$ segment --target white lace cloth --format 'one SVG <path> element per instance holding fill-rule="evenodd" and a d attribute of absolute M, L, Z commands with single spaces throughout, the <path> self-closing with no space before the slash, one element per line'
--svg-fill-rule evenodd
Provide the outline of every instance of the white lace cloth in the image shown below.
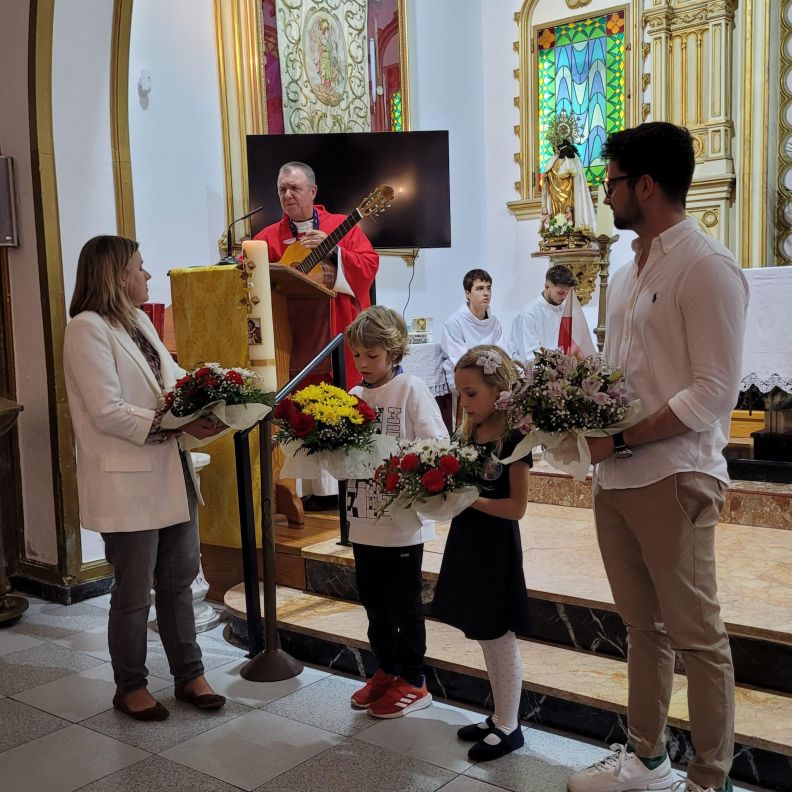
<path fill-rule="evenodd" d="M 443 370 L 443 355 L 440 343 L 432 343 L 430 344 L 414 344 L 410 346 L 408 354 L 401 363 L 404 371 L 409 372 L 423 380 L 434 397 L 449 393 L 449 388 Z"/>
<path fill-rule="evenodd" d="M 764 394 L 776 387 L 792 394 L 792 266 L 778 266 L 746 269 L 742 270 L 750 287 L 750 299 L 746 320 L 746 330 L 743 351 L 743 364 L 740 390 L 746 390 L 753 384 Z"/>

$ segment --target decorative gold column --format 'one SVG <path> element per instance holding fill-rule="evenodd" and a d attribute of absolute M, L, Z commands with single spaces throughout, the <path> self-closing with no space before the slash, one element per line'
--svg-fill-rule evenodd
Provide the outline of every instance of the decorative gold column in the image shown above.
<path fill-rule="evenodd" d="M 776 197 L 775 226 L 775 260 L 777 264 L 792 264 L 792 0 L 781 0 L 779 11 L 779 71 L 776 82 L 780 86 L 777 107 L 778 138 L 777 143 L 778 159 L 775 189 Z"/>
<path fill-rule="evenodd" d="M 263 29 L 261 15 L 261 3 L 256 0 L 215 0 L 215 22 L 223 140 L 227 224 L 248 212 L 246 134 L 265 134 L 267 130 L 266 103 L 266 87 L 264 69 Z M 219 240 L 220 249 L 225 249 L 225 238 Z"/>
<path fill-rule="evenodd" d="M 128 87 L 129 79 L 129 54 L 133 0 L 115 0 L 111 44 L 110 93 L 111 144 L 113 163 L 113 176 L 116 204 L 117 234 L 132 239 L 136 239 L 129 129 Z"/>
<path fill-rule="evenodd" d="M 734 250 L 736 227 L 730 216 L 735 180 L 731 141 L 734 130 L 731 87 L 733 35 L 736 0 L 654 0 L 653 5 L 644 12 L 643 21 L 650 44 L 652 99 L 644 120 L 668 121 L 687 127 L 692 133 L 696 158 L 696 171 L 688 199 L 688 212 L 697 218 L 708 231 Z"/>

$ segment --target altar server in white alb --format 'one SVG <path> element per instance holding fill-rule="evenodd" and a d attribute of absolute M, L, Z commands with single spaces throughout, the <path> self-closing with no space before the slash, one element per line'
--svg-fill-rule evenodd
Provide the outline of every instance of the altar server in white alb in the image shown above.
<path fill-rule="evenodd" d="M 441 345 L 444 355 L 443 366 L 450 391 L 456 395 L 454 368 L 459 359 L 472 347 L 485 344 L 505 346 L 503 330 L 499 320 L 492 315 L 490 308 L 492 292 L 492 278 L 484 269 L 472 269 L 463 278 L 465 301 L 460 308 L 447 319 L 443 327 Z"/>
<path fill-rule="evenodd" d="M 559 333 L 564 312 L 564 303 L 569 293 L 577 284 L 572 272 L 564 265 L 554 265 L 549 268 L 546 274 L 543 291 L 514 319 L 507 349 L 513 359 L 522 362 L 532 359 L 540 347 L 554 349 L 559 347 Z"/>

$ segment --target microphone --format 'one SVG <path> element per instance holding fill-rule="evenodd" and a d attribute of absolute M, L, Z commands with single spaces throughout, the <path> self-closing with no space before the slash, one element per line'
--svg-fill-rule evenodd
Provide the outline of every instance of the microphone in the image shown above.
<path fill-rule="evenodd" d="M 232 222 L 228 227 L 226 234 L 226 256 L 219 261 L 216 265 L 237 265 L 238 261 L 232 254 L 233 244 L 232 228 L 235 224 L 248 218 L 262 210 L 264 206 L 259 206 L 246 214 L 232 221 Z"/>

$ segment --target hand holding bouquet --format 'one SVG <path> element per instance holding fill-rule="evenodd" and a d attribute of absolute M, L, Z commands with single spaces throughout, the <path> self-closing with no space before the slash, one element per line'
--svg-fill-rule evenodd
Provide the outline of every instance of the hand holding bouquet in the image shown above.
<path fill-rule="evenodd" d="M 379 461 L 395 447 L 395 440 L 375 433 L 377 414 L 366 402 L 333 385 L 322 383 L 305 387 L 280 403 L 274 411 L 274 420 L 279 429 L 276 439 L 282 445 L 287 458 L 281 473 L 281 477 L 317 478 L 323 470 L 340 479 L 369 478 Z"/>
<path fill-rule="evenodd" d="M 163 430 L 178 430 L 200 417 L 210 416 L 219 425 L 227 426 L 227 431 L 247 429 L 265 417 L 271 409 L 272 395 L 263 391 L 260 380 L 254 372 L 243 368 L 224 369 L 217 363 L 206 363 L 176 381 L 174 388 L 164 394 L 163 406 L 166 411 L 160 425 Z M 186 435 L 185 448 L 196 448 L 213 441 L 226 432 L 201 439 Z"/>
<path fill-rule="evenodd" d="M 636 419 L 639 403 L 629 401 L 623 374 L 618 370 L 611 370 L 599 356 L 591 356 L 582 360 L 564 354 L 559 350 L 541 349 L 512 390 L 503 392 L 496 406 L 507 414 L 509 423 L 526 435 L 504 464 L 526 456 L 535 445 L 543 445 L 550 464 L 580 480 L 585 480 L 591 460 L 585 436 L 609 436 L 632 425 Z"/>
<path fill-rule="evenodd" d="M 479 496 L 478 482 L 482 464 L 481 454 L 477 447 L 444 440 L 419 439 L 408 443 L 401 443 L 398 453 L 391 456 L 375 470 L 373 481 L 375 491 L 387 499 L 384 510 L 401 528 L 417 528 L 421 526 L 421 517 L 446 522 L 472 504 Z"/>

